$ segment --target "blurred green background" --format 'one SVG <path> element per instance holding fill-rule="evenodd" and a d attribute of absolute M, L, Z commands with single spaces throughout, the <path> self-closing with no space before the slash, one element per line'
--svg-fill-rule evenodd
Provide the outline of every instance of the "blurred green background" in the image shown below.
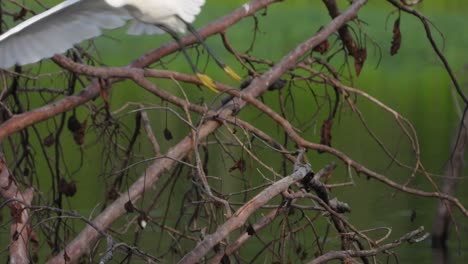
<path fill-rule="evenodd" d="M 403 13 L 401 21 L 402 47 L 397 55 L 389 56 L 393 22 L 396 18 L 395 9 L 384 1 L 371 1 L 359 14 L 362 29 L 367 37 L 360 35 L 368 50 L 368 59 L 360 76 L 354 79 L 354 86 L 367 92 L 402 114 L 415 126 L 421 149 L 421 158 L 428 172 L 440 175 L 450 154 L 450 146 L 459 121 L 458 100 L 447 74 L 431 48 L 420 23 L 414 18 Z M 384 185 L 353 173 L 354 186 L 335 189 L 331 195 L 350 204 L 353 211 L 347 218 L 359 229 L 391 227 L 395 238 L 422 225 L 431 230 L 437 201 L 398 193 Z M 277 61 L 300 43 L 311 36 L 330 20 L 321 1 L 292 0 L 272 5 L 265 16 L 258 14 L 259 28 L 252 54 L 261 58 Z M 108 154 L 108 147 L 98 144 L 103 139 L 97 134 L 87 136 L 84 151 L 72 143 L 71 135 L 63 134 L 64 164 L 78 188 L 77 194 L 67 201 L 68 206 L 85 215 L 97 214 L 93 211 L 104 196 L 104 178 L 108 176 L 102 157 Z M 434 30 L 434 35 L 466 92 L 468 56 L 466 50 L 468 46 L 467 16 L 468 4 L 461 0 L 443 1 L 425 0 L 417 9 L 424 13 L 441 33 L 443 37 Z M 333 128 L 333 146 L 346 153 L 352 158 L 398 182 L 405 182 L 411 174 L 410 170 L 396 166 L 381 150 L 349 107 L 344 106 Z M 94 41 L 98 56 L 105 65 L 121 66 L 171 39 L 167 36 L 130 37 L 125 35 L 123 29 L 109 32 Z M 316 85 L 311 87 L 320 97 L 317 104 L 309 89 L 305 87 L 292 87 L 296 105 L 288 104 L 288 116 L 310 141 L 319 142 L 321 124 L 328 114 L 329 105 L 323 97 L 332 92 Z M 357 98 L 357 104 L 370 128 L 399 159 L 411 166 L 415 160 L 410 144 L 392 117 L 362 98 Z M 116 84 L 111 93 L 111 110 L 118 109 L 128 102 L 142 102 L 161 106 L 161 101 L 129 82 Z M 460 237 L 456 239 L 454 231 L 450 241 L 451 263 L 464 263 L 468 257 L 468 230 L 466 218 L 461 217 L 458 211 L 453 210 L 459 226 Z M 246 1 L 222 1 L 208 0 L 201 15 L 196 19 L 195 26 L 200 27 L 238 7 Z M 400 263 L 431 263 L 430 239 L 422 243 L 397 248 Z M 243 52 L 252 44 L 254 23 L 248 18 L 228 30 L 228 36 L 235 49 Z M 284 136 L 276 125 L 268 118 L 259 114 L 255 109 L 247 108 L 239 116 L 257 125 L 281 142 Z M 335 160 L 339 166 L 332 178 L 333 183 L 349 181 L 346 166 L 330 155 L 309 152 L 309 159 L 316 170 Z M 163 152 L 187 134 L 187 128 L 168 114 L 167 125 L 174 135 L 173 141 L 161 141 Z M 218 36 L 208 38 L 208 44 L 239 73 L 246 74 L 224 48 Z M 216 106 L 220 101 L 214 94 L 184 85 L 189 97 Z M 150 112 L 155 132 L 160 139 L 166 124 L 166 112 L 154 110 Z M 211 175 L 223 175 L 232 164 L 221 161 L 226 155 L 221 152 L 218 157 L 212 154 Z M 281 158 L 267 149 L 258 148 L 255 153 L 279 171 Z M 229 193 L 244 185 L 234 172 L 227 181 L 215 185 L 224 192 Z M 182 56 L 165 60 L 167 68 L 187 73 L 192 73 Z M 216 80 L 236 85 L 210 61 L 204 71 Z M 39 154 L 37 160 L 39 180 L 45 194 L 51 178 L 40 174 L 48 170 Z M 433 191 L 424 176 L 418 174 L 412 182 L 414 187 Z M 146 163 L 140 163 L 130 168 L 128 182 L 139 176 Z M 137 147 L 137 154 L 146 159 L 152 149 L 142 140 Z M 278 109 L 277 91 L 265 95 L 263 100 L 274 108 Z M 460 182 L 458 196 L 463 204 L 468 205 L 468 196 L 463 191 L 466 187 L 466 178 Z M 133 116 L 129 114 L 120 116 L 125 125 L 121 130 L 132 131 Z M 171 82 L 156 80 L 156 84 L 181 95 L 176 85 Z M 264 180 L 255 173 L 256 163 L 249 162 L 253 169 L 250 184 L 255 187 Z M 38 127 L 46 134 L 54 128 L 51 120 Z M 64 81 L 51 78 L 40 80 L 42 84 L 50 86 Z M 77 112 L 81 119 L 87 118 L 87 107 L 80 107 Z M 200 66 L 207 64 L 206 54 L 200 49 Z M 151 217 L 158 218 L 164 211 L 162 205 Z M 145 233 L 148 239 L 160 230 L 155 228 Z M 316 223 L 320 234 L 324 234 L 325 223 Z M 256 252 L 261 245 L 254 242 L 249 251 Z M 383 231 L 371 232 L 370 236 L 376 238 L 383 235 Z M 312 234 L 304 233 L 302 239 L 305 245 Z M 243 152 L 233 148 L 234 156 L 241 157 Z M 190 186 L 178 186 L 182 192 Z M 443 179 L 434 175 L 436 183 Z M 176 205 L 181 197 L 173 197 Z M 226 133 L 220 132 L 217 136 L 226 137 Z M 61 1 L 43 1 L 50 4 Z M 341 63 L 339 55 L 334 62 Z M 192 58 L 198 54 L 191 50 Z M 42 103 L 33 101 L 32 106 Z M 83 163 L 76 162 L 83 157 Z M 279 231 L 271 229 L 272 234 Z M 319 107 L 324 108 L 317 113 Z"/>

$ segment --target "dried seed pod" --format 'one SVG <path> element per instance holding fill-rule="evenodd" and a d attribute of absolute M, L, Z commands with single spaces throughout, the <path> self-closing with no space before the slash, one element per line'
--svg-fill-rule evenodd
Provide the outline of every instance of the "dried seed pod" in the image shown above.
<path fill-rule="evenodd" d="M 320 143 L 324 145 L 332 147 L 331 146 L 332 138 L 332 134 L 331 130 L 332 130 L 333 121 L 330 119 L 323 121 L 321 132 L 321 139 Z"/>
<path fill-rule="evenodd" d="M 365 62 L 367 58 L 367 49 L 363 47 L 364 48 L 359 48 L 357 49 L 355 55 L 354 53 L 355 63 L 355 71 L 357 76 L 359 76 Z"/>
<path fill-rule="evenodd" d="M 67 126 L 68 128 L 72 134 L 74 139 L 75 143 L 80 146 L 84 144 L 85 131 L 86 131 L 87 124 L 87 120 L 83 121 L 82 123 L 77 119 L 75 115 L 73 115 L 68 119 Z"/>
<path fill-rule="evenodd" d="M 246 163 L 244 159 L 240 159 L 227 171 L 230 172 L 231 172 L 237 169 L 241 172 L 245 172 L 246 168 Z"/>
<path fill-rule="evenodd" d="M 130 200 L 126 203 L 125 203 L 124 207 L 127 213 L 132 213 L 136 210 L 135 209 L 131 201 Z"/>
<path fill-rule="evenodd" d="M 173 139 L 173 136 L 171 131 L 167 128 L 165 128 L 163 132 L 164 136 L 165 139 L 169 141 Z"/>
<path fill-rule="evenodd" d="M 402 39 L 400 28 L 400 18 L 399 18 L 394 22 L 393 31 L 393 35 L 391 45 L 390 53 L 393 57 L 393 55 L 397 54 L 400 48 Z"/>
<path fill-rule="evenodd" d="M 48 133 L 50 134 L 46 136 L 43 140 L 43 145 L 46 147 L 50 147 L 55 144 L 55 137 L 53 133 Z"/>
<path fill-rule="evenodd" d="M 64 179 L 62 177 L 59 181 L 58 186 L 58 191 L 68 197 L 73 197 L 75 194 L 77 190 L 76 183 L 73 181 L 68 182 Z"/>

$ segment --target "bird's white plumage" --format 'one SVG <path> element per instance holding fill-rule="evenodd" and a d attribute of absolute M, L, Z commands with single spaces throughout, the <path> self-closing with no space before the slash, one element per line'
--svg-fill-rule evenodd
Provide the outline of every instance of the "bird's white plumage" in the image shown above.
<path fill-rule="evenodd" d="M 0 68 L 10 67 L 16 64 L 21 65 L 32 63 L 65 51 L 81 41 L 101 35 L 103 29 L 114 29 L 122 26 L 129 20 L 133 20 L 127 32 L 134 35 L 164 33 L 157 25 L 162 25 L 182 34 L 185 30 L 185 23 L 181 19 L 190 24 L 200 12 L 205 0 L 66 0 L 60 4 L 23 22 L 0 36 Z"/>
<path fill-rule="evenodd" d="M 128 27 L 127 33 L 130 35 L 146 35 L 161 34 L 165 32 L 161 29 L 151 24 L 144 23 L 136 20 L 133 20 L 130 24 L 129 29 Z"/>

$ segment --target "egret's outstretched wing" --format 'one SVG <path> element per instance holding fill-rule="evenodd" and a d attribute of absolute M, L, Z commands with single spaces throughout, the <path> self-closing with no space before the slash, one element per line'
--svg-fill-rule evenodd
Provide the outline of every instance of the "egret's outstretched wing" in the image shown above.
<path fill-rule="evenodd" d="M 127 31 L 127 34 L 132 35 L 147 35 L 162 34 L 166 32 L 154 25 L 141 22 L 137 20 L 133 20 L 130 24 L 130 25 Z"/>
<path fill-rule="evenodd" d="M 124 9 L 117 9 L 110 6 L 103 0 L 68 0 L 48 10 L 25 21 L 0 36 L 0 67 L 5 68 L 10 67 L 16 64 L 21 65 L 32 63 L 65 51 L 81 41 L 95 37 L 100 35 L 102 29 L 111 29 L 123 26 L 130 17 Z"/>
<path fill-rule="evenodd" d="M 205 2 L 205 0 L 172 0 L 178 2 L 179 2 L 179 11 L 180 13 L 178 14 L 184 21 L 188 23 L 192 23 L 195 19 L 196 16 L 200 13 L 201 9 Z"/>

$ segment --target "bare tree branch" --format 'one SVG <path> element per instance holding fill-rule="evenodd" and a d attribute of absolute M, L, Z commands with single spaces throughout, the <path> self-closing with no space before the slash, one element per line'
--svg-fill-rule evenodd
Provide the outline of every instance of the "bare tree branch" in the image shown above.
<path fill-rule="evenodd" d="M 444 182 L 441 191 L 445 194 L 455 196 L 458 182 L 459 182 L 464 164 L 464 154 L 467 146 L 468 134 L 467 130 L 468 120 L 468 115 L 464 114 L 464 118 L 460 130 L 457 129 L 453 151 L 449 160 L 446 165 Z M 432 246 L 435 248 L 446 248 L 446 242 L 448 238 L 449 228 L 452 215 L 451 208 L 453 207 L 448 203 L 444 201 L 440 201 L 437 210 L 432 229 Z"/>
<path fill-rule="evenodd" d="M 227 220 L 224 224 L 218 227 L 215 233 L 208 235 L 200 242 L 199 242 L 195 248 L 184 256 L 179 262 L 179 264 L 185 264 L 194 263 L 206 255 L 206 253 L 222 240 L 226 238 L 231 232 L 243 226 L 250 215 L 257 211 L 260 207 L 264 205 L 279 194 L 285 191 L 293 184 L 303 179 L 311 170 L 310 165 L 305 165 L 295 164 L 295 171 L 290 175 L 276 182 L 261 192 L 236 211 L 232 217 Z M 298 157 L 298 161 L 299 163 L 303 157 Z"/>
<path fill-rule="evenodd" d="M 356 250 L 336 251 L 327 253 L 316 258 L 307 264 L 313 264 L 326 263 L 331 260 L 338 259 L 344 260 L 349 258 L 367 256 L 374 256 L 381 252 L 383 252 L 396 247 L 400 245 L 405 242 L 411 243 L 420 242 L 428 237 L 428 233 L 423 233 L 425 228 L 421 227 L 406 234 L 400 238 L 391 243 L 379 246 L 377 248 L 366 250 Z"/>
<path fill-rule="evenodd" d="M 8 204 L 13 221 L 11 222 L 10 235 L 11 243 L 9 247 L 10 253 L 10 263 L 29 263 L 30 261 L 29 248 L 31 244 L 31 237 L 35 238 L 36 236 L 31 228 L 29 224 L 29 214 L 26 207 L 31 204 L 33 197 L 33 189 L 29 188 L 22 192 L 18 188 L 15 177 L 11 175 L 7 167 L 3 152 L 0 157 L 0 193 L 5 200 L 12 200 Z"/>
<path fill-rule="evenodd" d="M 94 221 L 95 225 L 101 229 L 105 229 L 117 218 L 125 213 L 124 205 L 129 201 L 133 203 L 140 198 L 144 191 L 152 186 L 159 178 L 162 172 L 170 168 L 174 165 L 176 160 L 181 160 L 194 147 L 191 136 L 188 136 L 169 150 L 165 156 L 157 160 L 147 168 L 140 179 L 133 184 L 129 189 L 127 193 L 119 198 L 102 212 Z M 354 18 L 355 14 L 367 1 L 365 0 L 358 0 L 351 6 L 349 10 L 333 20 L 330 25 L 326 27 L 315 36 L 300 45 L 288 55 L 284 57 L 282 61 L 261 77 L 254 80 L 242 94 L 243 100 L 247 97 L 252 98 L 261 94 L 266 91 L 270 83 L 278 78 L 295 64 L 300 57 L 311 50 L 314 46 L 320 43 L 345 23 Z M 47 263 L 63 263 L 65 251 L 72 262 L 87 251 L 89 246 L 98 238 L 98 233 L 92 228 L 85 228 L 66 248 L 66 249 Z M 229 108 L 225 107 L 218 115 L 220 117 L 229 117 L 234 112 L 245 106 L 245 102 L 240 99 L 234 99 Z M 215 121 L 208 121 L 198 129 L 198 135 L 199 139 L 204 138 L 218 128 L 220 124 Z M 144 78 L 140 81 L 144 82 Z"/>
<path fill-rule="evenodd" d="M 455 194 L 453 181 L 440 190 L 434 179 L 435 174 L 425 169 L 416 128 L 400 111 L 361 87 L 353 85 L 353 73 L 349 72 L 349 60 L 353 57 L 357 76 L 367 56 L 367 41 L 379 46 L 366 31 L 364 13 L 359 13 L 367 0 L 350 1 L 346 11 L 336 0 L 325 0 L 316 4 L 331 21 L 314 34 L 314 29 L 279 60 L 259 55 L 257 38 L 264 38 L 262 16 L 271 16 L 269 8 L 281 0 L 253 0 L 200 30 L 203 39 L 219 33 L 225 50 L 234 56 L 238 67 L 243 67 L 247 75 L 239 88 L 217 82 L 213 85 L 222 93 L 215 97 L 191 97 L 196 93 L 186 88 L 203 85 L 197 77 L 173 71 L 144 68 L 157 61 L 166 68 L 166 56 L 180 51 L 177 43 L 171 42 L 148 52 L 125 67 L 97 67 L 90 48 L 76 47 L 65 56 L 57 55 L 52 59 L 61 69 L 51 73 L 40 67 L 15 67 L 14 71 L 3 71 L 0 80 L 3 90 L 0 97 L 0 147 L 7 157 L 0 159 L 0 192 L 11 212 L 9 246 L 11 262 L 39 262 L 36 247 L 39 240 L 40 252 L 46 252 L 48 263 L 107 262 L 165 261 L 182 263 L 244 261 L 256 262 L 264 257 L 270 261 L 323 263 L 332 260 L 369 263 L 387 255 L 398 255 L 390 250 L 408 243 L 420 242 L 427 237 L 422 228 L 413 231 L 390 243 L 383 244 L 392 234 L 392 226 L 367 227 L 355 223 L 356 210 L 351 211 L 354 200 L 344 201 L 335 189 L 358 185 L 362 181 L 353 179 L 354 171 L 378 182 L 379 188 L 417 196 L 435 198 L 429 201 L 440 203 L 437 228 L 432 231 L 445 239 L 450 222 L 468 217 L 468 211 Z M 350 129 L 360 128 L 366 131 L 360 138 L 376 143 L 379 154 L 390 162 L 389 169 L 375 166 L 371 159 L 359 162 L 360 158 L 347 152 L 340 136 L 335 147 L 336 122 L 349 116 L 355 123 Z M 86 162 L 96 157 L 97 150 L 102 168 L 91 168 L 95 177 L 104 182 L 103 202 L 88 217 L 64 208 L 79 200 L 74 195 L 83 185 L 81 173 L 90 167 Z M 0 20 L 4 26 L 11 20 L 23 20 L 34 12 L 29 5 L 7 0 L 0 5 Z M 386 125 L 401 134 L 401 141 L 385 139 L 367 118 L 366 104 L 378 109 Z M 401 10 L 419 18 L 425 26 L 429 41 L 452 78 L 450 65 L 434 43 L 427 18 L 409 7 L 410 2 L 386 0 Z M 110 94 L 113 84 L 124 81 L 136 87 L 139 93 L 147 97 L 118 105 L 120 94 Z M 447 174 L 455 174 L 461 169 L 466 132 L 463 125 Z M 242 44 L 231 40 L 227 31 L 236 23 L 250 16 L 250 36 L 243 36 Z M 423 188 L 412 185 L 420 174 L 432 185 Z M 405 171 L 404 180 L 388 175 L 394 168 Z M 317 172 L 311 170 L 308 159 L 314 164 L 330 164 Z M 196 44 L 197 40 L 193 35 L 182 39 L 184 45 Z M 298 159 L 294 155 L 297 148 L 310 151 L 307 156 L 301 151 Z M 453 207 L 459 209 L 463 215 L 452 214 Z M 86 227 L 76 231 L 75 222 Z M 52 187 L 44 186 L 43 181 L 51 181 Z M 412 150 L 405 154 L 399 152 L 405 148 Z M 89 65 L 76 62 L 90 60 Z M 255 246 L 244 252 L 251 242 Z"/>

